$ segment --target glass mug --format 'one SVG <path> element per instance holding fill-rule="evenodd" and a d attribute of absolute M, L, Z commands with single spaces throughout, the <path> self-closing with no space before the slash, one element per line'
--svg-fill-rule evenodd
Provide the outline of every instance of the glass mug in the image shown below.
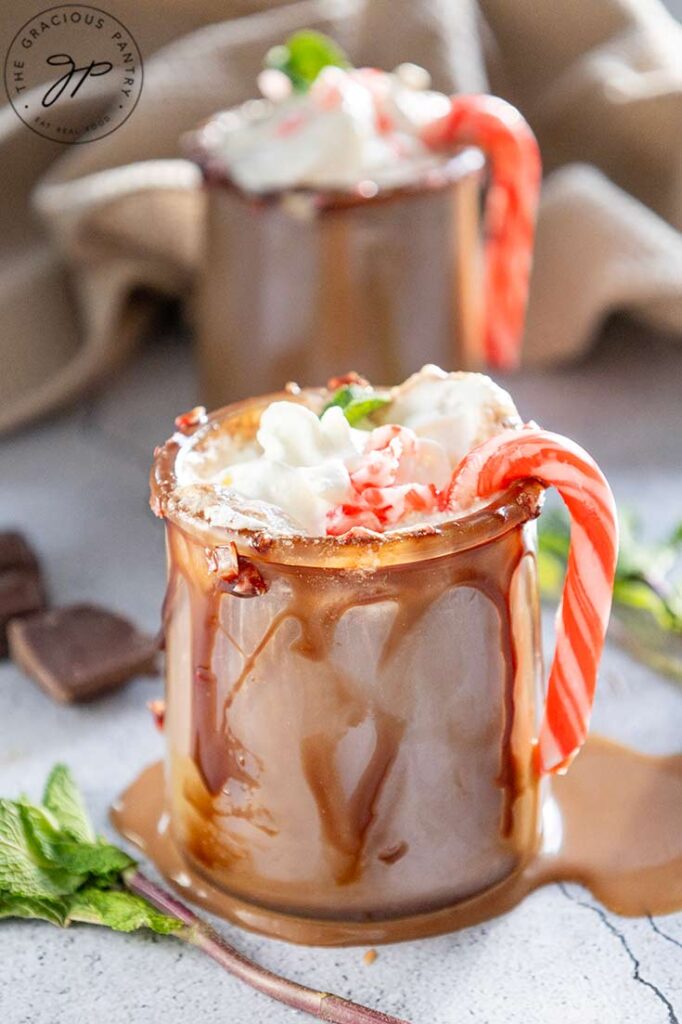
<path fill-rule="evenodd" d="M 401 380 L 427 362 L 467 369 L 515 366 L 518 358 L 527 295 L 540 169 L 537 143 L 520 113 L 503 101 L 489 96 L 455 96 L 449 114 L 425 129 L 425 141 L 444 156 L 441 164 L 419 180 L 399 187 L 381 188 L 369 180 L 344 193 L 300 188 L 259 196 L 238 189 L 213 153 L 222 128 L 220 113 L 188 138 L 188 152 L 202 168 L 207 198 L 206 244 L 199 279 L 196 318 L 202 402 L 213 409 L 244 394 L 268 392 L 288 379 L 308 384 L 354 368 L 372 380 Z"/>
<path fill-rule="evenodd" d="M 306 939 L 305 922 L 322 924 L 325 941 L 361 941 L 366 922 L 385 922 L 384 937 L 408 937 L 421 916 L 452 908 L 514 875 L 533 857 L 539 842 L 539 777 L 532 764 L 542 680 L 534 525 L 545 490 L 537 481 L 518 481 L 488 506 L 435 530 L 426 526 L 384 537 L 296 538 L 209 526 L 201 514 L 174 499 L 174 464 L 179 446 L 177 435 L 157 452 L 152 479 L 153 508 L 166 519 L 169 581 L 165 612 L 167 679 L 165 734 L 167 746 L 166 802 L 173 842 L 193 871 L 234 900 L 234 919 L 282 937 Z M 214 414 L 190 441 L 198 449 L 222 432 L 241 438 L 253 438 L 262 409 L 276 397 L 315 404 L 314 393 L 281 394 L 237 404 Z"/>

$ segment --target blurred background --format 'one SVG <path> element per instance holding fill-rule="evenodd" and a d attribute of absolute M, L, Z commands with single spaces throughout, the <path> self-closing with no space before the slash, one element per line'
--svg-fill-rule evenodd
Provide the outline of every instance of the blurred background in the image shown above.
<path fill-rule="evenodd" d="M 314 276 L 323 259 L 302 260 L 311 236 L 273 236 L 249 246 L 252 231 L 209 204 L 198 167 L 186 158 L 186 134 L 214 112 L 257 95 L 256 78 L 267 49 L 298 29 L 312 26 L 335 36 L 354 62 L 391 68 L 408 59 L 428 68 L 435 88 L 448 92 L 497 93 L 521 109 L 539 139 L 544 169 L 533 276 L 524 343 L 524 366 L 554 369 L 588 357 L 609 319 L 619 312 L 648 331 L 676 338 L 682 333 L 682 260 L 680 24 L 657 0 L 577 0 L 558 9 L 551 1 L 456 0 L 446 5 L 429 0 L 308 0 L 299 4 L 150 2 L 142 7 L 127 0 L 115 0 L 106 11 L 121 27 L 141 67 L 123 118 L 113 103 L 111 131 L 70 146 L 20 119 L 29 105 L 13 80 L 25 33 L 11 4 L 0 12 L 8 98 L 0 130 L 5 203 L 0 213 L 0 429 L 13 429 L 80 398 L 90 387 L 106 382 L 157 331 L 155 317 L 170 315 L 186 324 L 198 351 L 203 389 L 229 399 L 276 384 L 295 366 L 303 383 L 357 354 L 332 338 L 341 274 L 334 274 L 334 253 L 325 257 L 330 279 L 323 337 L 295 345 L 271 325 L 281 317 L 292 322 L 300 313 L 277 294 L 301 284 L 287 275 L 287 263 L 301 265 L 300 275 Z M 429 360 L 454 365 L 462 356 L 440 329 L 431 330 L 430 297 L 418 301 L 415 286 L 404 307 L 367 319 L 362 340 L 366 373 L 379 369 L 394 380 Z M 426 205 L 422 224 L 414 216 L 399 235 L 387 233 L 397 268 L 411 260 L 423 265 L 420 286 L 439 275 L 447 259 L 440 239 L 430 240 Z M 396 308 L 404 285 L 377 244 L 360 277 L 375 276 Z M 44 75 L 40 37 L 23 51 L 23 74 L 37 87 Z M 67 100 L 76 127 L 88 124 L 91 84 Z M 23 3 L 21 17 L 31 26 L 42 4 Z M 263 250 L 277 272 L 253 273 Z M 239 312 L 251 302 L 261 312 L 258 324 Z M 321 369 L 310 357 L 311 350 L 327 351 L 334 345 Z M 241 302 L 230 294 L 236 280 L 245 293 Z M 247 266 L 256 284 L 246 285 L 241 267 Z M 254 340 L 272 333 L 252 357 Z M 224 363 L 215 360 L 216 348 L 228 353 Z M 75 32 L 72 45 L 90 46 Z M 106 112 L 108 97 L 94 97 Z M 292 359 L 278 358 L 287 344 Z"/>

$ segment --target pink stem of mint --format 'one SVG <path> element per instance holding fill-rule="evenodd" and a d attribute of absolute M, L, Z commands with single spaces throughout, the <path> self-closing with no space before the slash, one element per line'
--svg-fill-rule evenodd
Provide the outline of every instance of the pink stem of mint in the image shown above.
<path fill-rule="evenodd" d="M 332 1024 L 410 1024 L 403 1020 L 359 1005 L 337 996 L 314 990 L 282 977 L 251 961 L 223 939 L 219 933 L 171 894 L 164 890 L 138 871 L 134 871 L 124 877 L 127 887 L 164 913 L 176 918 L 186 926 L 186 930 L 181 937 L 203 951 L 230 973 L 256 990 L 295 1009 Z"/>

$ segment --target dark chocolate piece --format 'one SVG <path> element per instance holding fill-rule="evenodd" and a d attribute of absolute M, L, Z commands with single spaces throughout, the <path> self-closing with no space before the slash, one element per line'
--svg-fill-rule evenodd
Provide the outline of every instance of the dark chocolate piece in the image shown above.
<path fill-rule="evenodd" d="M 40 571 L 37 556 L 24 536 L 17 531 L 1 531 L 0 536 L 0 572 L 10 569 L 20 569 L 33 570 L 37 576 Z"/>
<path fill-rule="evenodd" d="M 13 618 L 37 612 L 45 607 L 44 589 L 37 568 L 13 568 L 0 571 L 0 657 L 5 658 L 8 652 L 7 626 Z"/>
<path fill-rule="evenodd" d="M 8 623 L 13 617 L 35 612 L 45 607 L 45 593 L 41 578 L 40 568 L 37 556 L 24 536 L 18 531 L 0 531 L 0 658 L 7 658 L 8 648 L 6 628 Z"/>
<path fill-rule="evenodd" d="M 154 674 L 157 643 L 154 637 L 141 633 L 124 617 L 97 606 L 82 604 L 50 610 L 12 621 L 8 629 L 10 655 L 19 666 L 56 700 L 67 703 L 88 700 L 121 685 L 138 674 Z"/>

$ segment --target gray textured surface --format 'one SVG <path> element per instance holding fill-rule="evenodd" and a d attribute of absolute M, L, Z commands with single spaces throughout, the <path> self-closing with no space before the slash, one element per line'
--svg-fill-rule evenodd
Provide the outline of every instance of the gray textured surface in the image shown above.
<path fill-rule="evenodd" d="M 623 919 L 607 913 L 578 885 L 542 889 L 506 917 L 452 936 L 379 949 L 379 959 L 369 968 L 362 963 L 362 950 L 310 950 L 264 940 L 221 924 L 232 941 L 267 965 L 313 985 L 367 1002 L 421 1024 L 594 1024 L 674 1024 L 682 1019 L 682 914 L 652 921 Z M 7 441 L 0 450 L 0 524 L 24 527 L 43 552 L 53 600 L 95 599 L 127 613 L 151 630 L 156 627 L 163 586 L 163 530 L 147 510 L 147 473 L 152 446 L 169 433 L 175 413 L 194 404 L 193 377 L 186 349 L 175 342 L 153 346 L 97 399 L 68 414 Z M 0 924 L 0 1019 L 3 1024 L 78 1024 L 100 1018 L 112 1024 L 149 1021 L 283 1024 L 302 1018 L 246 989 L 170 939 L 118 935 L 83 926 L 61 933 L 47 925 L 9 922 Z M 654 534 L 681 517 L 682 349 L 620 325 L 586 366 L 547 375 L 523 374 L 512 386 L 522 413 L 587 445 L 610 475 L 618 499 L 640 510 Z M 98 703 L 80 708 L 58 708 L 8 663 L 0 665 L 0 792 L 38 791 L 52 762 L 65 758 L 75 769 L 100 828 L 107 829 L 106 807 L 141 767 L 160 755 L 160 742 L 143 704 L 161 692 L 161 680 L 145 679 Z M 638 666 L 617 650 L 609 650 L 603 667 L 595 724 L 600 730 L 651 752 L 674 752 L 682 747 L 682 691 Z"/>

